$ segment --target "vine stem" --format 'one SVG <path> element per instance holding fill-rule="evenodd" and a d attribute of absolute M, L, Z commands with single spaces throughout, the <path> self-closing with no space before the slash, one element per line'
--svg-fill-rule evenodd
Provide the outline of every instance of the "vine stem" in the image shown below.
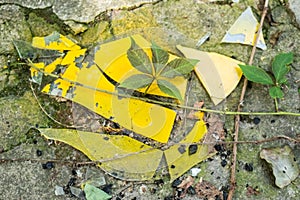
<path fill-rule="evenodd" d="M 28 65 L 33 68 L 46 75 L 51 77 L 67 81 L 71 83 L 72 84 L 80 86 L 89 89 L 99 92 L 100 92 L 113 95 L 120 97 L 131 98 L 131 99 L 142 100 L 146 102 L 157 104 L 163 106 L 171 107 L 176 108 L 180 108 L 190 110 L 206 112 L 227 115 L 282 115 L 300 117 L 300 113 L 288 112 L 248 112 L 232 111 L 216 110 L 204 108 L 200 108 L 183 105 L 178 104 L 174 103 L 159 101 L 160 100 L 151 99 L 144 97 L 138 97 L 122 93 L 113 92 L 90 86 L 82 84 L 70 79 L 66 78 L 44 71 L 40 68 L 36 67 L 32 61 L 28 59 Z"/>
<path fill-rule="evenodd" d="M 0 158 L 0 163 L 9 162 L 22 162 L 26 161 L 45 162 L 53 162 L 57 163 L 82 165 L 93 164 L 93 165 L 107 162 L 119 159 L 121 159 L 134 155 L 151 151 L 158 148 L 153 147 L 147 149 L 135 152 L 129 153 L 125 153 L 121 155 L 116 155 L 112 157 L 98 160 L 88 161 L 68 160 L 48 159 L 44 159 L 24 158 Z M 241 141 L 233 142 L 235 141 L 228 141 L 208 142 L 188 143 L 181 143 L 184 145 L 189 145 L 193 144 L 202 145 L 206 145 L 225 144 L 230 144 L 235 143 L 241 145 L 254 145 L 263 143 L 267 143 L 272 141 L 285 140 L 292 142 L 296 144 L 300 143 L 300 139 L 295 138 L 291 138 L 287 136 L 283 135 L 279 135 L 277 136 L 261 140 Z"/>
<path fill-rule="evenodd" d="M 279 109 L 278 104 L 277 98 L 274 98 L 275 108 L 275 109 L 277 113 Z"/>
<path fill-rule="evenodd" d="M 239 130 L 240 118 L 240 114 L 237 114 L 235 118 L 235 128 L 234 137 L 233 150 L 230 177 L 230 187 L 227 200 L 232 200 L 235 191 L 236 185 L 236 180 L 235 176 L 236 168 L 237 146 Z M 252 65 L 254 57 L 256 50 L 256 46 L 258 42 L 260 34 L 261 34 L 263 23 L 267 13 L 268 9 L 269 0 L 265 0 L 265 2 L 260 22 L 258 30 L 252 50 L 248 64 Z M 242 103 L 244 100 L 244 98 L 248 82 L 247 78 L 245 78 L 244 81 L 239 103 L 238 107 L 237 108 L 237 112 L 241 112 L 242 108 Z"/>

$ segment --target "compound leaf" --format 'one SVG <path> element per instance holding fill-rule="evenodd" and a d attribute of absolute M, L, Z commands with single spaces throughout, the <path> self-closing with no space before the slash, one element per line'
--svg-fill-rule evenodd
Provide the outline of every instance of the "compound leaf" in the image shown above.
<path fill-rule="evenodd" d="M 150 76 L 146 74 L 139 74 L 131 76 L 123 81 L 119 86 L 119 87 L 123 87 L 129 89 L 139 89 L 148 86 L 153 80 L 154 79 Z"/>
<path fill-rule="evenodd" d="M 180 92 L 176 86 L 171 83 L 167 81 L 162 79 L 158 79 L 157 82 L 158 86 L 160 89 L 160 90 L 169 95 L 180 100 L 183 100 L 181 96 Z"/>
<path fill-rule="evenodd" d="M 177 58 L 168 63 L 160 75 L 166 77 L 170 78 L 174 78 L 176 76 L 181 76 L 189 73 L 192 71 L 199 60 L 193 59 L 191 59 Z"/>
<path fill-rule="evenodd" d="M 274 86 L 269 89 L 269 93 L 272 98 L 283 98 L 284 94 L 280 87 L 276 86 Z"/>
<path fill-rule="evenodd" d="M 283 82 L 284 76 L 288 73 L 289 69 L 289 68 L 287 65 L 292 63 L 293 59 L 293 54 L 291 53 L 283 53 L 276 55 L 272 64 L 272 70 L 274 74 L 276 81 L 276 82 L 280 83 Z"/>
<path fill-rule="evenodd" d="M 132 38 L 130 38 L 131 40 L 131 47 L 129 48 L 127 52 L 127 56 L 132 66 L 144 73 L 151 74 L 152 74 L 152 65 L 148 56 L 144 50 L 138 46 Z"/>
<path fill-rule="evenodd" d="M 168 52 L 159 47 L 156 43 L 152 42 L 151 50 L 152 54 L 152 60 L 156 73 L 160 72 L 160 71 L 165 65 L 169 59 L 169 55 Z"/>
<path fill-rule="evenodd" d="M 269 75 L 262 69 L 258 67 L 250 65 L 240 65 L 239 63 L 239 65 L 242 70 L 244 74 L 247 79 L 253 82 L 270 85 L 274 84 L 272 79 L 270 75 Z"/>

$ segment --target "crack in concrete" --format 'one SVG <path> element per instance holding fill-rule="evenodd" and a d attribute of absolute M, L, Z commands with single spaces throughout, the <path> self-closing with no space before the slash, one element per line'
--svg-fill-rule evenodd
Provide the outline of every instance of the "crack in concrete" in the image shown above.
<path fill-rule="evenodd" d="M 96 2 L 89 7 L 83 8 L 85 7 L 80 4 L 84 4 L 79 2 L 73 5 L 76 5 L 75 6 L 69 9 L 64 9 L 60 6 L 54 2 L 50 2 L 43 4 L 45 5 L 35 4 L 27 4 L 24 2 L 11 2 L 5 1 L 1 3 L 0 2 L 0 6 L 5 5 L 14 5 L 18 6 L 22 8 L 35 10 L 36 9 L 44 9 L 48 8 L 52 9 L 52 11 L 60 20 L 65 21 L 69 21 L 71 20 L 78 23 L 89 23 L 95 20 L 96 17 L 104 13 L 109 11 L 126 10 L 131 11 L 142 7 L 146 5 L 154 5 L 158 3 L 164 1 L 162 0 L 155 0 L 151 1 L 146 1 L 142 2 L 132 3 L 132 5 L 126 5 L 122 6 L 122 4 L 118 7 L 114 7 L 114 6 L 109 4 L 102 6 L 107 8 L 102 9 L 101 3 Z M 92 7 L 96 8 L 93 12 L 88 14 L 89 15 L 80 15 L 84 13 L 80 13 L 76 12 L 70 12 L 73 10 L 77 8 L 77 9 L 81 7 L 81 12 L 88 12 Z M 71 1 L 70 6 L 72 5 Z"/>

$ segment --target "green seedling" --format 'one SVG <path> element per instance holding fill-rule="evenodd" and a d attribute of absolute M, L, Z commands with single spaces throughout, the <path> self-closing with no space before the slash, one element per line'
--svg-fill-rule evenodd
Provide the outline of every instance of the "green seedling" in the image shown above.
<path fill-rule="evenodd" d="M 143 49 L 138 46 L 131 37 L 131 46 L 127 52 L 127 56 L 132 66 L 143 73 L 141 74 L 133 75 L 124 80 L 119 86 L 124 88 L 137 90 L 135 89 L 146 88 L 144 94 L 146 94 L 152 84 L 156 83 L 159 89 L 170 96 L 180 100 L 182 99 L 179 89 L 172 83 L 168 81 L 177 76 L 183 76 L 191 72 L 198 61 L 198 60 L 189 59 L 185 58 L 177 58 L 173 60 L 169 61 L 169 53 L 154 43 L 152 41 L 151 50 L 151 54 L 150 58 Z"/>
<path fill-rule="evenodd" d="M 269 89 L 269 95 L 273 98 L 275 99 L 276 109 L 277 110 L 278 110 L 277 101 L 278 98 L 282 98 L 284 97 L 284 93 L 282 89 L 283 85 L 287 84 L 287 80 L 286 76 L 290 69 L 289 65 L 292 63 L 293 59 L 293 54 L 291 53 L 283 53 L 276 55 L 272 63 L 272 76 L 270 75 L 264 70 L 259 67 L 251 65 L 239 65 L 243 72 L 245 77 L 250 81 L 271 86 Z"/>

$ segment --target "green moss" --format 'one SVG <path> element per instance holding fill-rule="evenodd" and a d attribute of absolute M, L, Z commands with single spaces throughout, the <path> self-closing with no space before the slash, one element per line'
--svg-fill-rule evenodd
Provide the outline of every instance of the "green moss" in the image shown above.
<path fill-rule="evenodd" d="M 157 25 L 156 21 L 153 15 L 151 6 L 144 6 L 144 7 L 130 11 L 120 11 L 113 13 L 111 24 L 111 27 L 115 35 L 119 35 L 131 33 L 131 34 L 135 33 L 139 33 L 143 32 L 147 28 L 158 26 Z"/>
<path fill-rule="evenodd" d="M 21 143 L 26 142 L 27 138 L 27 133 L 31 128 L 37 126 L 35 125 L 45 126 L 48 121 L 47 119 L 40 109 L 31 93 L 27 91 L 23 97 L 9 97 L 0 99 L 0 113 L 2 113 L 0 122 L 1 126 L 1 130 L 0 132 L 1 136 L 0 145 L 4 150 L 8 150 L 20 144 Z"/>
<path fill-rule="evenodd" d="M 37 12 L 37 11 L 29 13 L 28 19 L 27 21 L 30 26 L 31 31 L 34 36 L 45 36 L 50 34 L 55 31 L 61 32 L 61 29 L 58 24 L 55 23 L 55 20 L 51 20 L 52 23 L 50 23 L 42 17 L 37 15 L 37 13 L 43 13 L 44 16 L 44 13 L 42 12 Z M 49 15 L 48 18 L 50 17 L 51 19 L 51 15 Z"/>
<path fill-rule="evenodd" d="M 95 24 L 82 34 L 82 38 L 80 42 L 82 46 L 89 45 L 90 45 L 94 43 L 101 42 L 111 37 L 111 35 L 109 29 L 109 23 L 106 21 L 101 21 L 96 24 Z"/>

